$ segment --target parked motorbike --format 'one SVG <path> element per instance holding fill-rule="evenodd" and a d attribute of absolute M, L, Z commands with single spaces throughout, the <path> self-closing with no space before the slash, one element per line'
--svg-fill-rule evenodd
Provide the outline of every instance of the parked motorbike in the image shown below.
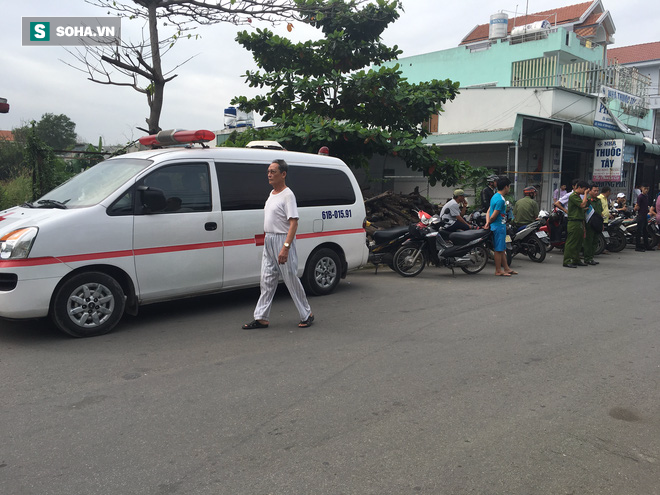
<path fill-rule="evenodd" d="M 486 214 L 480 211 L 476 211 L 467 216 L 466 220 L 469 224 L 476 229 L 483 228 L 486 222 Z M 507 263 L 510 267 L 514 256 L 511 237 L 507 234 L 506 241 L 506 251 Z M 492 235 L 486 239 L 486 246 L 490 260 L 494 260 L 494 248 Z"/>
<path fill-rule="evenodd" d="M 431 220 L 431 216 L 425 212 L 419 210 L 418 215 L 420 222 L 417 224 L 412 224 L 408 226 L 398 226 L 387 229 L 375 231 L 372 237 L 372 241 L 368 243 L 369 253 L 368 261 L 376 266 L 376 274 L 381 264 L 385 264 L 394 270 L 393 259 L 396 252 L 406 240 L 410 238 L 411 227 L 418 225 L 423 226 Z"/>
<path fill-rule="evenodd" d="M 623 225 L 624 217 L 617 217 L 612 219 L 605 225 L 605 229 L 610 236 L 606 245 L 607 250 L 613 253 L 622 251 L 625 247 L 627 242 L 625 233 L 626 229 Z"/>
<path fill-rule="evenodd" d="M 597 241 L 596 247 L 594 253 L 596 255 L 602 254 L 605 250 L 610 237 L 608 231 L 604 230 L 599 233 L 596 239 Z"/>
<path fill-rule="evenodd" d="M 507 235 L 511 238 L 512 244 L 513 256 L 521 253 L 529 257 L 531 261 L 540 263 L 544 261 L 546 256 L 546 250 L 550 245 L 548 234 L 544 231 L 540 230 L 544 222 L 538 220 L 518 228 L 510 224 L 507 225 Z"/>
<path fill-rule="evenodd" d="M 411 238 L 405 241 L 394 256 L 394 271 L 405 277 L 413 277 L 419 275 L 428 263 L 449 268 L 454 275 L 454 268 L 458 267 L 467 274 L 475 274 L 481 271 L 486 266 L 488 258 L 486 243 L 491 234 L 490 230 L 482 229 L 454 232 L 443 230 L 439 219 L 434 218 L 432 226 L 416 227 L 411 232 Z"/>
<path fill-rule="evenodd" d="M 545 232 L 549 238 L 549 246 L 546 247 L 546 251 L 548 252 L 555 248 L 563 250 L 566 241 L 567 233 L 567 223 L 561 211 L 556 208 L 547 216 L 546 223 L 538 230 Z M 597 242 L 594 254 L 599 255 L 603 253 L 610 238 L 609 231 L 602 231 L 597 237 Z"/>
<path fill-rule="evenodd" d="M 660 233 L 654 217 L 650 217 L 648 220 L 647 231 L 647 245 L 652 248 L 655 248 L 658 244 L 660 240 Z M 635 239 L 637 227 L 637 218 L 631 219 L 623 219 L 622 225 L 625 230 L 624 233 L 626 239 L 626 243 L 634 245 L 636 244 L 636 239 Z"/>
<path fill-rule="evenodd" d="M 538 230 L 546 233 L 549 244 L 546 248 L 546 252 L 548 252 L 555 248 L 563 250 L 567 235 L 566 224 L 562 212 L 557 207 L 550 213 L 543 211 L 539 213 L 539 217 L 543 219 L 545 222 Z"/>

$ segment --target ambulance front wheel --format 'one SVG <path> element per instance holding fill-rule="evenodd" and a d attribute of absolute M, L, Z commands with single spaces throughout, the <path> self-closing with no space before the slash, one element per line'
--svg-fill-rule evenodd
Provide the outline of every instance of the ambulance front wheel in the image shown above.
<path fill-rule="evenodd" d="M 339 283 L 341 276 L 341 262 L 338 254 L 333 250 L 329 248 L 322 248 L 312 254 L 308 260 L 305 271 L 302 278 L 303 285 L 308 294 L 319 296 L 329 294 L 333 292 Z"/>
<path fill-rule="evenodd" d="M 51 317 L 57 327 L 62 331 L 74 337 L 91 337 L 108 333 L 117 325 L 124 312 L 126 298 L 121 286 L 115 279 L 105 273 L 97 272 L 87 272 L 75 275 L 62 284 L 56 291 L 51 310 Z"/>

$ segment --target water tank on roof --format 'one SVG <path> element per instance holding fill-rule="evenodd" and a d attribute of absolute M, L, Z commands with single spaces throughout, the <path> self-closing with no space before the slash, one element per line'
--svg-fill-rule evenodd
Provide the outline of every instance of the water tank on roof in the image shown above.
<path fill-rule="evenodd" d="M 512 29 L 511 36 L 517 36 L 539 32 L 546 31 L 550 29 L 552 24 L 547 20 L 543 20 L 521 26 L 518 26 Z"/>
<path fill-rule="evenodd" d="M 508 29 L 508 14 L 501 12 L 490 16 L 489 33 L 489 39 L 499 39 L 507 37 Z"/>
<path fill-rule="evenodd" d="M 239 109 L 236 114 L 236 127 L 254 127 L 254 118 L 252 112 L 248 113 L 244 112 Z"/>
<path fill-rule="evenodd" d="M 224 109 L 225 127 L 226 128 L 254 127 L 254 117 L 252 112 L 248 113 L 244 112 L 239 109 L 235 107 L 229 107 Z"/>
<path fill-rule="evenodd" d="M 236 126 L 237 109 L 234 107 L 229 107 L 224 110 L 225 128 L 235 128 Z"/>

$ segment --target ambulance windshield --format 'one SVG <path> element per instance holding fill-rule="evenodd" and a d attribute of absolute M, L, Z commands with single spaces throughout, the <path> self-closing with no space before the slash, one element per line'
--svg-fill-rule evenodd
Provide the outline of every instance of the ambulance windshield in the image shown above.
<path fill-rule="evenodd" d="M 150 165 L 152 161 L 143 159 L 125 158 L 120 157 L 102 162 L 82 172 L 48 193 L 38 200 L 28 206 L 39 208 L 77 208 L 93 206 L 102 201 L 130 179 Z"/>

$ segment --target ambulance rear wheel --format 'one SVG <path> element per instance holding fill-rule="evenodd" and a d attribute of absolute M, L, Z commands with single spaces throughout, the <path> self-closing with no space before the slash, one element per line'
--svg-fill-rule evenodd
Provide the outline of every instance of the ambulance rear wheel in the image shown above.
<path fill-rule="evenodd" d="M 97 272 L 88 272 L 75 275 L 61 285 L 56 291 L 51 310 L 51 317 L 58 329 L 74 337 L 90 337 L 105 334 L 111 331 L 120 320 L 124 312 L 126 298 L 121 286 L 115 279 L 105 273 Z"/>
<path fill-rule="evenodd" d="M 333 292 L 339 283 L 341 275 L 341 264 L 339 256 L 334 250 L 327 248 L 322 248 L 312 254 L 307 263 L 302 279 L 304 287 L 308 294 L 320 296 L 329 294 Z"/>

